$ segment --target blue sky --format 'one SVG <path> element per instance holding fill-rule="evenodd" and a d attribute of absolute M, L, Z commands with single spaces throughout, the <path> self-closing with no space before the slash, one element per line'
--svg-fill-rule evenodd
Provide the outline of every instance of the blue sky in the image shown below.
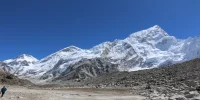
<path fill-rule="evenodd" d="M 85 49 L 90 48 L 102 42 L 107 41 L 112 41 L 116 39 L 124 39 L 132 33 L 156 25 L 160 26 L 171 35 L 175 36 L 182 39 L 184 38 L 198 36 L 200 32 L 200 5 L 200 0 L 0 0 L 0 47 L 1 45 L 0 54 L 0 60 L 3 60 L 17 56 L 24 53 L 32 55 L 39 59 L 40 59 L 48 55 L 68 46 L 73 45 L 80 47 Z"/>

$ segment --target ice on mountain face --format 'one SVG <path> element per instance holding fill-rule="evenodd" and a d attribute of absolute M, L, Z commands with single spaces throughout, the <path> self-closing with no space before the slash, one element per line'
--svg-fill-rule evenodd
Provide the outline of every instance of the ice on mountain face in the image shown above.
<path fill-rule="evenodd" d="M 162 38 L 166 36 L 168 36 L 168 34 L 158 26 L 157 25 L 155 26 L 150 28 L 146 30 L 143 30 L 132 34 L 126 39 L 132 42 L 140 42 L 138 43 L 152 42 L 157 41 Z"/>
<path fill-rule="evenodd" d="M 157 48 L 163 51 L 165 51 L 169 50 L 172 45 L 177 43 L 177 41 L 175 37 L 169 36 L 165 36 L 167 37 L 164 37 L 158 41 L 158 43 L 156 45 Z"/>
<path fill-rule="evenodd" d="M 90 49 L 91 52 L 97 55 L 101 55 L 105 49 L 109 49 L 111 47 L 112 43 L 110 42 L 105 42 L 103 43 L 102 43 Z"/>
<path fill-rule="evenodd" d="M 186 40 L 185 41 L 184 46 L 183 44 L 182 52 L 186 53 L 185 54 L 184 58 L 187 60 L 190 60 L 195 58 L 200 57 L 200 37 L 196 37 L 192 39 L 190 38 Z"/>

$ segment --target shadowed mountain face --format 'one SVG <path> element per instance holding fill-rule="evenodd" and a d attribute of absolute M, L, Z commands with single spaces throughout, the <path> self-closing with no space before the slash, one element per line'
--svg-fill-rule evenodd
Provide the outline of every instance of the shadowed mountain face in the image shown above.
<path fill-rule="evenodd" d="M 113 72 L 118 71 L 118 66 L 119 65 L 110 63 L 105 59 L 96 58 L 94 59 L 85 59 L 81 60 L 78 62 L 74 64 L 69 66 L 66 70 L 59 74 L 59 76 L 52 81 L 60 80 L 65 81 L 69 80 L 73 80 L 77 79 L 80 80 L 84 80 L 94 78 L 98 76 L 100 76 L 106 73 L 110 73 Z M 44 78 L 44 79 L 48 77 L 49 73 L 59 73 L 54 71 L 57 71 L 55 70 L 51 70 L 51 72 L 50 70 L 48 74 L 48 72 L 44 74 L 42 78 Z M 52 77 L 55 77 L 57 75 L 55 74 L 52 75 L 56 75 L 54 76 Z"/>
<path fill-rule="evenodd" d="M 9 72 L 10 73 L 14 73 L 14 69 L 6 64 L 6 63 L 0 61 L 0 71 Z"/>

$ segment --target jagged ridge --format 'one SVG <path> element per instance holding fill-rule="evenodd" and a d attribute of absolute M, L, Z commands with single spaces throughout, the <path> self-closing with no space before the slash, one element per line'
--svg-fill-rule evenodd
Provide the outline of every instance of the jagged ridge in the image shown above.
<path fill-rule="evenodd" d="M 23 67 L 23 70 L 18 71 L 17 75 L 25 77 L 32 78 L 44 79 L 40 77 L 49 76 L 45 79 L 51 79 L 59 77 L 62 73 L 66 73 L 67 69 L 71 66 L 76 66 L 76 63 L 84 59 L 97 59 L 95 58 L 107 59 L 107 62 L 118 65 L 118 70 L 122 71 L 126 70 L 127 71 L 132 71 L 144 69 L 152 68 L 169 65 L 182 62 L 196 58 L 200 56 L 200 39 L 199 37 L 184 39 L 186 40 L 177 39 L 174 37 L 169 35 L 160 27 L 157 25 L 150 28 L 132 34 L 128 37 L 123 40 L 116 40 L 113 42 L 105 42 L 94 47 L 90 49 L 83 49 L 73 46 L 68 47 L 61 50 L 44 58 L 36 63 L 32 64 L 27 67 Z"/>

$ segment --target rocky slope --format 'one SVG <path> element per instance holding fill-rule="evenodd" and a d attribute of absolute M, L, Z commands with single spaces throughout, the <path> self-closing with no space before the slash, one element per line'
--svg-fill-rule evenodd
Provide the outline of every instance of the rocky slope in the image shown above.
<path fill-rule="evenodd" d="M 199 100 L 200 98 L 200 69 L 200 58 L 196 59 L 179 64 L 172 65 L 172 66 L 156 68 L 145 70 L 130 72 L 117 72 L 105 74 L 102 76 L 95 78 L 92 80 L 87 80 L 85 84 L 86 85 L 91 86 L 95 86 L 100 88 L 107 87 L 128 87 L 133 89 L 132 92 L 142 95 L 150 96 L 151 99 L 156 98 L 158 98 L 153 100 L 164 100 L 160 97 L 165 98 L 163 97 L 170 98 L 181 98 L 179 99 L 166 99 L 169 100 Z M 194 98 L 199 98 L 197 99 Z"/>
<path fill-rule="evenodd" d="M 180 85 L 177 83 L 183 83 L 187 85 L 191 85 L 192 84 L 187 84 L 188 81 L 192 81 L 197 83 L 196 86 L 200 83 L 200 58 L 198 58 L 196 59 L 182 63 L 164 67 L 149 69 L 137 71 L 130 72 L 124 71 L 126 72 L 118 72 L 108 73 L 101 76 L 93 79 L 94 80 L 93 82 L 89 81 L 92 83 L 102 83 L 102 84 L 106 83 L 108 86 L 112 84 L 110 83 L 117 82 L 112 86 L 116 85 L 116 86 L 121 84 L 119 83 L 123 83 L 122 85 L 130 86 L 130 88 L 132 84 L 136 84 L 138 83 L 142 85 L 142 84 L 146 84 L 148 83 L 152 85 Z M 128 83 L 124 82 L 127 81 Z M 173 84 L 176 83 L 178 84 Z M 194 85 L 193 87 L 195 87 Z M 131 83 L 132 82 L 134 83 Z"/>
<path fill-rule="evenodd" d="M 26 80 L 20 79 L 17 77 L 9 73 L 3 72 L 5 71 L 0 71 L 0 84 L 5 85 L 19 85 L 23 86 L 28 85 L 33 85 L 30 81 Z"/>

